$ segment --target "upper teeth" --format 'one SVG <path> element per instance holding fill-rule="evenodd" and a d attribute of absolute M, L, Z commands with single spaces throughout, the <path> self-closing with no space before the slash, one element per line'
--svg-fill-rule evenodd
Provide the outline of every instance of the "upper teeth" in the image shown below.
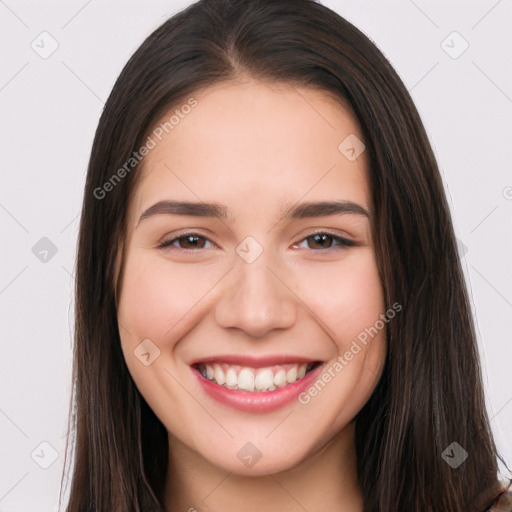
<path fill-rule="evenodd" d="M 308 364 L 294 364 L 278 365 L 270 367 L 259 368 L 241 367 L 237 365 L 230 365 L 223 363 L 214 363 L 212 364 L 199 364 L 199 370 L 204 377 L 230 389 L 237 389 L 250 392 L 255 391 L 272 391 L 278 388 L 284 387 L 302 378 L 306 373 L 308 368 Z"/>

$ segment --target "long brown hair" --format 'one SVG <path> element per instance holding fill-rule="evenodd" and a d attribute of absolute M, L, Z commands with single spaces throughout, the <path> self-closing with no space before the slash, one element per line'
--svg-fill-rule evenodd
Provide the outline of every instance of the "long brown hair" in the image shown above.
<path fill-rule="evenodd" d="M 474 326 L 448 206 L 438 168 L 419 115 L 404 85 L 381 52 L 362 32 L 331 10 L 311 0 L 201 0 L 172 17 L 148 37 L 125 66 L 108 99 L 97 128 L 88 169 L 80 227 L 76 270 L 75 339 L 73 375 L 73 406 L 69 416 L 74 426 L 74 459 L 68 511 L 163 511 L 161 499 L 167 466 L 168 433 L 137 390 L 122 356 L 116 310 L 116 259 L 124 244 L 126 209 L 141 165 L 125 168 L 158 118 L 200 89 L 242 76 L 324 90 L 349 103 L 361 126 L 368 157 L 376 253 L 386 304 L 402 303 L 401 317 L 388 325 L 388 350 L 384 370 L 376 390 L 356 418 L 357 467 L 366 512 L 461 512 L 485 510 L 499 490 L 497 455 L 485 406 Z M 441 455 L 455 441 L 470 455 L 456 470 Z M 126 171 L 120 179 L 111 179 L 123 165 Z"/>

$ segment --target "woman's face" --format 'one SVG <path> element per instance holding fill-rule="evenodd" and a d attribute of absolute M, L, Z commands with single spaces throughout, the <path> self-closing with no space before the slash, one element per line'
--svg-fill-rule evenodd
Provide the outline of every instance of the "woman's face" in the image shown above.
<path fill-rule="evenodd" d="M 375 389 L 385 359 L 385 310 L 367 212 L 371 209 L 366 156 L 357 122 L 341 104 L 320 91 L 250 82 L 219 84 L 196 93 L 192 108 L 178 106 L 161 121 L 168 121 L 177 108 L 179 114 L 166 129 L 154 131 L 140 180 L 129 205 L 125 259 L 118 308 L 122 349 L 130 372 L 143 397 L 168 430 L 171 448 L 235 473 L 257 475 L 289 469 L 317 453 L 336 436 L 351 432 L 349 425 Z"/>

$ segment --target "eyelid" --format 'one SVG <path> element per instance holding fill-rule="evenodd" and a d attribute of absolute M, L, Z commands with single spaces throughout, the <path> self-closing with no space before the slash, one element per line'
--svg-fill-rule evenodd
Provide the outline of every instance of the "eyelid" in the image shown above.
<path fill-rule="evenodd" d="M 301 238 L 298 242 L 294 243 L 293 246 L 296 246 L 311 237 L 315 235 L 320 234 L 326 235 L 339 242 L 341 242 L 325 249 L 309 249 L 310 251 L 314 251 L 320 253 L 327 253 L 331 251 L 339 250 L 344 248 L 356 246 L 357 244 L 356 242 L 344 236 L 337 234 L 331 230 L 327 229 L 319 229 L 309 233 Z"/>
<path fill-rule="evenodd" d="M 174 249 L 187 252 L 192 251 L 194 252 L 204 250 L 200 248 L 198 249 L 186 249 L 178 247 L 172 245 L 177 241 L 188 236 L 195 236 L 199 238 L 202 238 L 210 243 L 217 248 L 217 245 L 207 236 L 201 233 L 196 230 L 187 230 L 177 234 L 173 234 L 171 238 L 163 240 L 157 243 L 156 247 L 160 249 Z"/>
<path fill-rule="evenodd" d="M 313 228 L 312 231 L 307 231 L 301 236 L 300 241 L 304 240 L 304 239 L 317 234 L 325 234 L 334 237 L 342 239 L 348 242 L 356 243 L 352 236 L 345 231 L 339 232 L 342 230 L 337 230 L 333 228 Z"/>

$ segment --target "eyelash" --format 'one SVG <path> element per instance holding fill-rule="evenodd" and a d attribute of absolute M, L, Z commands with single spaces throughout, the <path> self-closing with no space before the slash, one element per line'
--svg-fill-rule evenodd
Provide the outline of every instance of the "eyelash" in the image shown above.
<path fill-rule="evenodd" d="M 323 249 L 309 249 L 315 251 L 328 252 L 354 246 L 356 245 L 356 243 L 336 235 L 327 231 L 318 231 L 310 234 L 298 242 L 301 243 L 314 236 L 319 235 L 326 235 L 333 239 L 333 246 Z M 201 238 L 208 241 L 213 244 L 209 239 L 195 232 L 186 232 L 177 237 L 173 238 L 173 239 L 161 242 L 157 247 L 161 249 L 167 249 L 171 248 L 186 251 L 194 251 L 198 249 L 189 249 L 173 246 L 174 242 L 193 236 L 194 237 Z"/>

